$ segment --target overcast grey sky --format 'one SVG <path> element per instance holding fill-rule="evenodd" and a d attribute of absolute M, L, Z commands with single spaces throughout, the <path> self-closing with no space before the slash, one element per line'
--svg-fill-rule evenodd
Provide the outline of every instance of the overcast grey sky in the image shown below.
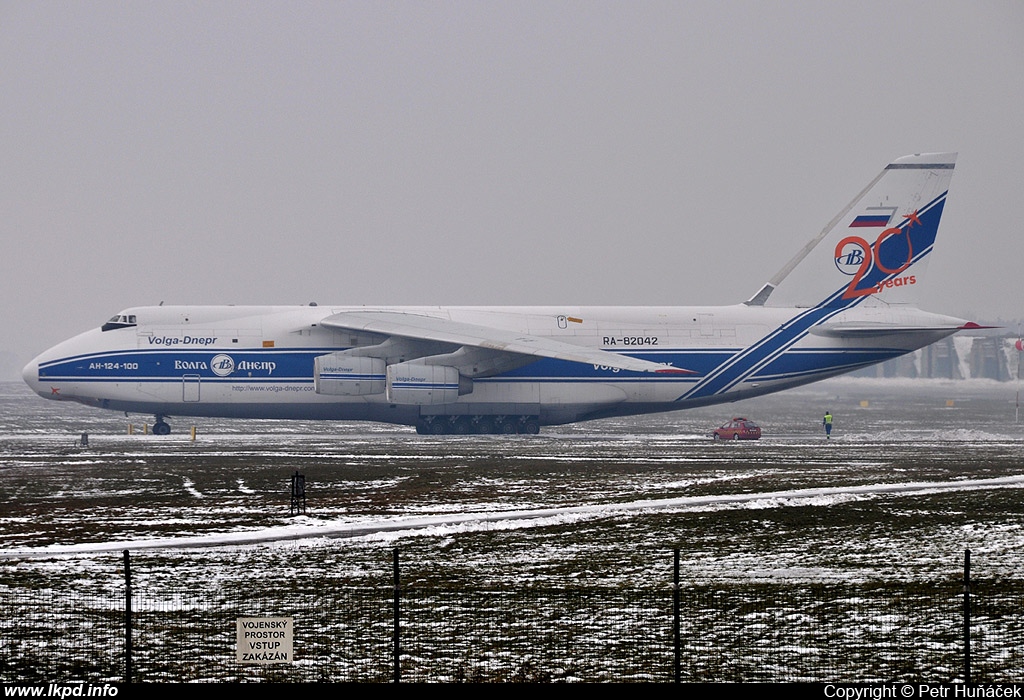
<path fill-rule="evenodd" d="M 918 151 L 960 151 L 927 286 L 925 309 L 983 321 L 1019 319 L 1024 249 L 1016 207 L 1024 203 L 1024 2 L 593 2 L 16 2 L 0 1 L 0 230 L 4 239 L 0 276 L 0 377 L 16 378 L 22 365 L 49 345 L 103 322 L 124 307 L 156 303 L 249 304 L 728 304 L 748 298 L 893 158 Z"/>

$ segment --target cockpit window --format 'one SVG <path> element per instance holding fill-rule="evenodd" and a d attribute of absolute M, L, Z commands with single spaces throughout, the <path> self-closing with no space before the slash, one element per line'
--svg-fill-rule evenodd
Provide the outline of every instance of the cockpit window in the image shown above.
<path fill-rule="evenodd" d="M 133 327 L 137 325 L 136 316 L 132 314 L 119 314 L 112 317 L 109 321 L 102 325 L 101 330 L 103 331 L 107 331 L 120 328 Z"/>

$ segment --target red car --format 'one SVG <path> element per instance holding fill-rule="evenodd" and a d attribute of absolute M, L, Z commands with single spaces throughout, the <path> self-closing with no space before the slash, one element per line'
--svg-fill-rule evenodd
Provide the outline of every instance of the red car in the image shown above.
<path fill-rule="evenodd" d="M 761 428 L 755 423 L 747 418 L 739 417 L 735 417 L 720 427 L 714 430 L 712 436 L 716 440 L 755 440 L 761 438 Z"/>

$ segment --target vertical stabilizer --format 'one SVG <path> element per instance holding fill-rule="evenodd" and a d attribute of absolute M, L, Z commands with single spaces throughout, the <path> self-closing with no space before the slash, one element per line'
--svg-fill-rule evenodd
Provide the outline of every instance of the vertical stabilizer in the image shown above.
<path fill-rule="evenodd" d="M 956 152 L 908 155 L 892 162 L 843 210 L 747 303 L 753 305 L 843 308 L 871 299 L 891 304 L 915 304 L 928 257 L 934 244 L 956 158 Z"/>

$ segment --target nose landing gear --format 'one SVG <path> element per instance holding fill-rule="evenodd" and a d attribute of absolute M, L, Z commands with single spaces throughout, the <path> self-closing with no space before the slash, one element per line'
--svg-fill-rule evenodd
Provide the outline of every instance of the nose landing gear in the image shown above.
<path fill-rule="evenodd" d="M 159 415 L 155 417 L 155 422 L 152 430 L 154 435 L 164 436 L 165 435 L 169 435 L 171 431 L 171 426 L 164 421 L 164 417 Z"/>

